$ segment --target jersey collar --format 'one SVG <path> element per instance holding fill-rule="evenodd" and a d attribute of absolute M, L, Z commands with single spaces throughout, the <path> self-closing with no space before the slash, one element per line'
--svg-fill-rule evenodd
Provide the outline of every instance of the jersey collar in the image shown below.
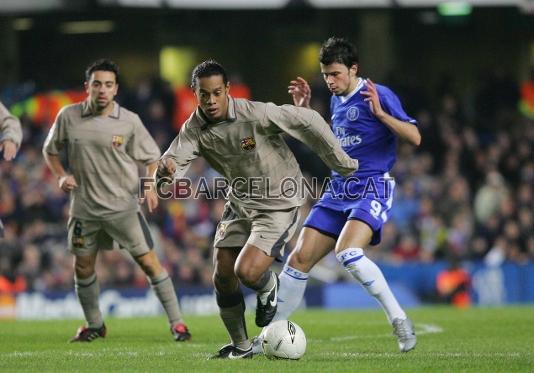
<path fill-rule="evenodd" d="M 120 117 L 120 108 L 119 104 L 115 101 L 113 101 L 113 108 L 112 112 L 107 116 L 114 119 L 119 119 Z M 88 117 L 93 115 L 93 114 L 90 109 L 88 101 L 84 101 L 82 104 L 82 112 L 81 114 L 82 118 Z"/>
<path fill-rule="evenodd" d="M 354 90 L 347 95 L 345 96 L 341 96 L 340 99 L 341 102 L 344 103 L 347 101 L 359 91 L 364 85 L 366 81 L 362 78 L 357 78 L 359 79 L 357 84 Z"/>

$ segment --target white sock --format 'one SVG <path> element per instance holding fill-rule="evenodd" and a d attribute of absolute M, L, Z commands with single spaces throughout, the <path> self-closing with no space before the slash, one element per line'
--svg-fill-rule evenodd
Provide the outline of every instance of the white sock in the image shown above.
<path fill-rule="evenodd" d="M 364 255 L 363 249 L 359 248 L 348 248 L 336 254 L 337 259 L 345 268 L 382 306 L 390 323 L 397 318 L 406 319 L 406 315 L 400 306 L 390 289 L 381 271 L 378 266 Z"/>
<path fill-rule="evenodd" d="M 292 313 L 297 309 L 301 302 L 306 288 L 308 277 L 308 273 L 305 273 L 293 268 L 286 264 L 281 274 L 279 275 L 280 285 L 278 293 L 278 301 L 277 312 L 272 321 L 284 320 L 287 320 Z"/>

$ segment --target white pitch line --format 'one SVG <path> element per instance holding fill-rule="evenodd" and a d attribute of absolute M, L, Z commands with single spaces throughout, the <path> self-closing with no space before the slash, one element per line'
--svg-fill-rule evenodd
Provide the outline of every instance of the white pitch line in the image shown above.
<path fill-rule="evenodd" d="M 444 329 L 437 325 L 433 324 L 426 324 L 419 323 L 415 324 L 416 329 L 416 333 L 419 335 L 428 334 L 441 333 L 445 330 Z"/>
<path fill-rule="evenodd" d="M 0 358 L 15 359 L 32 357 L 36 357 L 63 356 L 79 358 L 113 357 L 142 358 L 146 356 L 159 356 L 176 355 L 176 350 L 160 350 L 139 352 L 137 351 L 130 351 L 120 348 L 115 349 L 109 348 L 103 348 L 102 350 L 90 352 L 88 351 L 75 351 L 71 350 L 59 352 L 54 350 L 36 351 L 16 351 L 4 354 L 0 352 Z M 204 348 L 207 347 L 200 344 L 196 344 L 192 347 L 199 348 Z M 203 353 L 199 352 L 194 352 L 193 355 L 203 356 Z"/>
<path fill-rule="evenodd" d="M 460 352 L 424 352 L 425 356 L 431 357 L 448 358 L 492 358 L 496 357 L 507 358 L 524 358 L 525 354 L 516 352 L 506 353 L 498 353 Z M 320 354 L 323 356 L 329 356 L 351 358 L 403 358 L 407 355 L 398 353 L 382 352 L 328 352 Z"/>
<path fill-rule="evenodd" d="M 429 324 L 417 323 L 415 326 L 417 335 L 423 335 L 428 334 L 439 333 L 443 332 L 443 328 L 437 325 L 433 324 Z M 332 341 L 343 341 L 357 339 L 367 339 L 381 337 L 391 337 L 391 334 L 386 334 L 362 335 L 351 335 L 347 336 L 333 337 L 328 340 Z"/>

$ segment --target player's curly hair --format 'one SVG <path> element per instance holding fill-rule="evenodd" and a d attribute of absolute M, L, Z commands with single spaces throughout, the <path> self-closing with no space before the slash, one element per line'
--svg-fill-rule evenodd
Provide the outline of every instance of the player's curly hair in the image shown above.
<path fill-rule="evenodd" d="M 109 71 L 114 73 L 116 78 L 116 83 L 120 82 L 119 81 L 119 69 L 118 65 L 114 62 L 108 59 L 99 59 L 88 66 L 85 72 L 85 80 L 88 82 L 90 79 L 93 72 L 98 71 Z"/>
<path fill-rule="evenodd" d="M 191 80 L 191 86 L 193 89 L 196 87 L 199 78 L 208 77 L 215 75 L 221 75 L 225 86 L 228 82 L 227 74 L 225 70 L 221 64 L 214 60 L 210 59 L 203 62 L 197 65 L 194 69 L 192 73 Z"/>
<path fill-rule="evenodd" d="M 355 45 L 351 43 L 345 38 L 331 37 L 323 43 L 320 50 L 319 61 L 324 65 L 329 65 L 333 63 L 338 63 L 343 64 L 350 69 L 354 65 L 359 63 L 359 58 L 358 51 Z"/>

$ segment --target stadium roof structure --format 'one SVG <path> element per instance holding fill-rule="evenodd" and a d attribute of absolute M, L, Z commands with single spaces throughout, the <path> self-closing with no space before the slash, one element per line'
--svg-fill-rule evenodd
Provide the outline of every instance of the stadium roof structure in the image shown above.
<path fill-rule="evenodd" d="M 450 1 L 444 0 L 97 0 L 102 4 L 108 5 L 131 6 L 166 7 L 177 8 L 192 8 L 199 9 L 203 8 L 212 9 L 253 9 L 270 8 L 277 9 L 289 6 L 308 6 L 320 8 L 374 8 L 403 7 L 433 7 L 446 3 L 467 4 L 473 6 L 493 6 L 497 7 L 506 6 L 513 6 L 524 7 L 529 5 L 533 6 L 534 0 L 465 0 L 461 1 L 455 0 Z"/>
<path fill-rule="evenodd" d="M 534 0 L 449 0 L 324 0 L 1 0 L 0 5 L 0 13 L 27 12 L 39 12 L 63 9 L 76 9 L 81 10 L 102 7 L 154 8 L 181 9 L 208 9 L 212 10 L 225 9 L 281 9 L 293 6 L 300 6 L 322 8 L 395 8 L 403 7 L 410 8 L 419 8 L 434 7 L 445 4 L 458 5 L 465 4 L 474 7 L 519 7 L 525 11 L 534 10 Z"/>

